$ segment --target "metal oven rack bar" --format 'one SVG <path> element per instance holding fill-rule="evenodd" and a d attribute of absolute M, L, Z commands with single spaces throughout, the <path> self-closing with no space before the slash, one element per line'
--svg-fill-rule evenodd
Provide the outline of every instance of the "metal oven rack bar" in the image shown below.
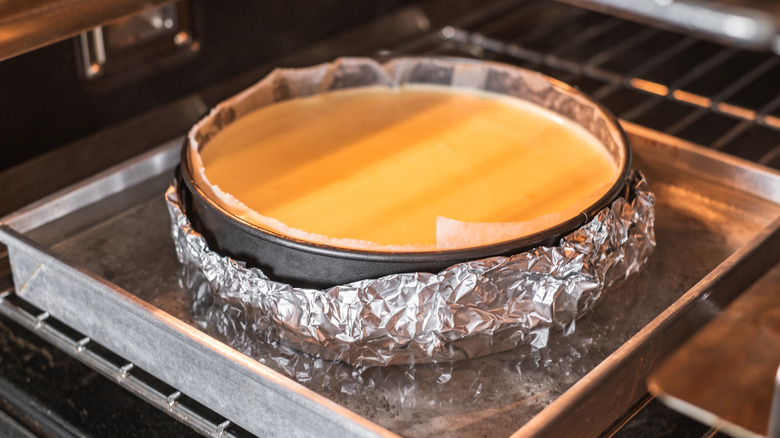
<path fill-rule="evenodd" d="M 671 2 L 656 1 L 650 2 L 633 2 L 622 0 L 563 0 L 585 8 L 605 11 L 658 25 L 665 25 L 683 29 L 741 46 L 770 49 L 780 53 L 780 36 L 778 36 L 778 22 L 780 18 L 780 10 L 771 2 L 730 2 L 714 0 L 702 2 L 684 0 Z"/>

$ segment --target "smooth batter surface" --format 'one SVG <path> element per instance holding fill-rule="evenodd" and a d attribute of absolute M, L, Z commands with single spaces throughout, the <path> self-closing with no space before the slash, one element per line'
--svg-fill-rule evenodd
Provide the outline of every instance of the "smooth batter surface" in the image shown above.
<path fill-rule="evenodd" d="M 354 89 L 287 101 L 266 107 L 239 119 L 215 136 L 200 152 L 206 177 L 221 205 L 247 221 L 285 235 L 337 246 L 370 249 L 430 250 L 486 244 L 542 229 L 551 221 L 574 216 L 607 191 L 617 176 L 617 167 L 602 145 L 590 134 L 553 113 L 519 100 L 485 93 L 463 92 L 446 87 L 406 87 L 398 89 L 376 88 Z M 460 239 L 461 230 L 478 236 Z"/>

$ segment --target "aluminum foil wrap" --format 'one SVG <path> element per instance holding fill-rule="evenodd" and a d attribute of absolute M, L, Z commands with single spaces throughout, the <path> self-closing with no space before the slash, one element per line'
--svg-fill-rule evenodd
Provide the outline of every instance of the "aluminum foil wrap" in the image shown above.
<path fill-rule="evenodd" d="M 232 317 L 225 322 L 241 320 L 241 327 L 216 328 L 219 332 L 243 336 L 250 331 L 254 339 L 269 339 L 328 360 L 340 360 L 355 366 L 384 366 L 393 364 L 455 361 L 507 350 L 528 343 L 537 348 L 546 347 L 551 330 L 560 329 L 564 335 L 572 333 L 577 319 L 591 308 L 605 288 L 641 269 L 655 246 L 653 197 L 642 174 L 634 172 L 629 182 L 628 199 L 619 198 L 576 231 L 562 238 L 557 246 L 537 248 L 508 257 L 492 257 L 454 265 L 436 274 L 424 272 L 397 274 L 345 284 L 322 290 L 299 288 L 271 280 L 260 270 L 211 251 L 202 235 L 194 230 L 182 209 L 175 186 L 168 188 L 166 198 L 172 220 L 172 233 L 178 257 L 183 265 L 183 281 L 201 303 L 206 295 Z"/>

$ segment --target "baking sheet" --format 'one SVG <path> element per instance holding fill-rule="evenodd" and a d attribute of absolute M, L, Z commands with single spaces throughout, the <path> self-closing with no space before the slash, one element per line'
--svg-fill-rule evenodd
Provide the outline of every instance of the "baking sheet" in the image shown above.
<path fill-rule="evenodd" d="M 265 435 L 301 434 L 381 436 L 393 433 L 410 436 L 499 436 L 554 433 L 560 429 L 576 436 L 597 434 L 643 394 L 647 369 L 718 310 L 701 312 L 702 296 L 713 294 L 714 302 L 728 301 L 760 271 L 777 261 L 766 257 L 765 247 L 778 239 L 780 176 L 757 166 L 680 144 L 629 124 L 636 166 L 645 172 L 657 197 L 657 249 L 644 271 L 604 293 L 602 302 L 579 322 L 573 335 L 552 334 L 549 348 L 536 355 L 527 347 L 475 360 L 446 365 L 418 366 L 411 376 L 404 368 L 372 369 L 356 373 L 344 364 L 313 361 L 301 353 L 289 352 L 287 358 L 309 364 L 308 373 L 297 376 L 301 384 L 312 386 L 315 393 L 268 369 L 284 369 L 269 360 L 264 366 L 196 329 L 190 312 L 191 296 L 181 287 L 162 192 L 172 176 L 169 166 L 141 174 L 134 183 L 108 193 L 99 177 L 75 192 L 92 190 L 97 194 L 71 205 L 73 190 L 3 220 L 27 236 L 4 227 L 0 232 L 0 240 L 9 245 L 18 294 L 250 431 Z M 662 345 L 653 340 L 662 333 L 668 335 Z M 749 275 L 732 275 L 739 268 Z"/>

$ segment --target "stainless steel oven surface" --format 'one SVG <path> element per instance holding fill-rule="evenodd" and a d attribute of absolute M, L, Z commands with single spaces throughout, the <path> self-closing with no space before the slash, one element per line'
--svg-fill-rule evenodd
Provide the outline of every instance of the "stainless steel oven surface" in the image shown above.
<path fill-rule="evenodd" d="M 23 54 L 10 51 L 0 63 L 0 77 L 20 90 L 5 89 L 13 97 L 23 94 L 23 83 L 55 99 L 76 99 L 69 114 L 62 108 L 10 110 L 3 149 L 14 161 L 0 170 L 0 241 L 6 248 L 0 260 L 0 431 L 25 436 L 180 436 L 193 433 L 209 436 L 714 436 L 734 428 L 699 423 L 668 410 L 647 394 L 646 380 L 668 356 L 780 260 L 780 90 L 780 56 L 773 53 L 775 34 L 758 43 L 738 41 L 733 31 L 676 24 L 661 1 L 632 8 L 618 2 L 513 0 L 484 2 L 386 2 L 370 8 L 357 1 L 326 11 L 295 12 L 278 6 L 250 10 L 277 33 L 252 31 L 251 17 L 190 1 L 144 13 L 138 20 L 90 23 L 90 32 Z M 276 66 L 306 66 L 348 55 L 381 59 L 417 54 L 464 57 L 497 61 L 536 70 L 575 86 L 600 101 L 621 120 L 635 151 L 635 166 L 646 174 L 657 197 L 657 249 L 645 270 L 604 294 L 604 299 L 570 336 L 552 335 L 549 347 L 538 353 L 526 348 L 444 366 L 357 370 L 343 364 L 318 362 L 302 353 L 266 354 L 197 322 L 192 295 L 181 283 L 162 196 L 178 160 L 183 133 L 212 105 L 254 83 Z M 770 5 L 690 3 L 747 35 L 770 35 L 776 22 Z M 38 71 L 48 56 L 75 69 L 71 79 Z M 46 121 L 58 127 L 57 116 L 73 125 L 56 132 L 40 132 Z M 155 65 L 151 70 L 128 74 L 136 59 Z M 751 288 L 770 295 L 775 282 L 764 279 Z M 128 34 L 150 45 L 130 54 Z M 253 53 L 235 39 L 258 40 Z M 152 44 L 155 35 L 175 42 L 170 46 Z M 160 53 L 169 53 L 170 65 L 155 63 Z M 57 88 L 56 80 L 80 89 Z M 124 111 L 111 106 L 127 100 Z M 229 39 L 233 28 L 245 32 Z M 105 108 L 104 121 L 94 114 Z"/>

